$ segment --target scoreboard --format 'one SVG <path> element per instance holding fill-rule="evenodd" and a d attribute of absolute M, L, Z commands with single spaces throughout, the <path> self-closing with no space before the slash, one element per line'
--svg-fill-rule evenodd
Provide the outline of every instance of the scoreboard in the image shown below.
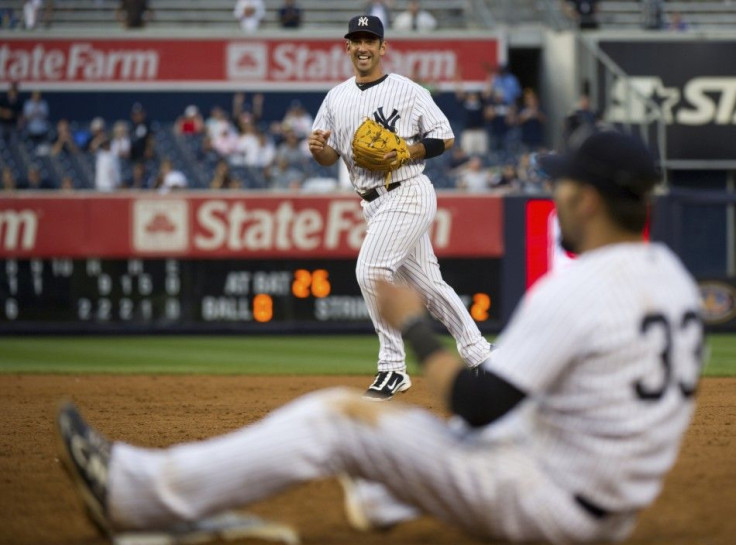
<path fill-rule="evenodd" d="M 282 196 L 235 193 L 223 194 L 200 193 L 159 195 L 144 193 L 50 195 L 19 194 L 0 198 L 0 333 L 70 332 L 325 331 L 372 330 L 372 326 L 355 275 L 356 260 L 365 230 L 360 201 L 355 195 Z M 439 197 L 437 215 L 430 234 L 445 280 L 458 292 L 482 330 L 496 329 L 502 320 L 500 271 L 503 254 L 502 207 L 499 198 L 459 197 Z"/>
<path fill-rule="evenodd" d="M 49 259 L 5 259 L 0 270 L 0 332 L 30 332 L 43 330 L 104 332 L 123 329 L 130 331 L 151 332 L 196 330 L 249 331 L 368 330 L 372 327 L 355 275 L 355 260 L 254 261 L 250 260 L 148 259 L 86 259 L 53 258 Z M 482 330 L 496 329 L 501 317 L 497 296 L 500 292 L 499 260 L 449 259 L 441 263 L 444 279 L 458 292 Z"/>

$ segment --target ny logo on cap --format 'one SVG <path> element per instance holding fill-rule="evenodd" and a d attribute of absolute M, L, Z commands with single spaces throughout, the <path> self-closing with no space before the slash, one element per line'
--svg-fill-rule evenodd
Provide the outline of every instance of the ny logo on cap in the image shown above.
<path fill-rule="evenodd" d="M 368 19 L 368 17 L 360 17 L 358 20 L 358 26 L 369 26 Z"/>

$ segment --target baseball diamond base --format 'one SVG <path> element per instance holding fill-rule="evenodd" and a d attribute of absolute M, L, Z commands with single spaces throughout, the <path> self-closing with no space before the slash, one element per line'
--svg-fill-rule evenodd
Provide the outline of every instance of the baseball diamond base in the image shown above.
<path fill-rule="evenodd" d="M 365 376 L 278 376 L 66 375 L 0 374 L 0 491 L 0 545 L 109 545 L 86 518 L 83 507 L 59 461 L 54 430 L 55 409 L 60 398 L 68 397 L 78 404 L 86 419 L 109 437 L 149 447 L 161 447 L 184 441 L 198 440 L 226 432 L 259 419 L 278 406 L 309 391 L 338 385 L 365 388 L 372 378 L 368 369 Z M 736 503 L 736 386 L 735 378 L 704 378 L 698 396 L 698 408 L 675 468 L 666 480 L 663 492 L 653 506 L 642 513 L 640 523 L 627 545 L 733 545 L 736 528 L 733 507 Z M 342 493 L 335 479 L 302 485 L 268 500 L 247 507 L 248 511 L 266 520 L 274 519 L 297 528 L 305 545 L 384 545 L 391 542 L 407 545 L 468 545 L 485 543 L 432 519 L 424 518 L 398 526 L 388 533 L 360 533 L 349 527 L 343 510 Z M 414 386 L 401 400 L 438 410 L 424 379 L 413 375 Z M 231 542 L 220 536 L 215 544 L 270 543 L 261 539 L 239 538 Z"/>

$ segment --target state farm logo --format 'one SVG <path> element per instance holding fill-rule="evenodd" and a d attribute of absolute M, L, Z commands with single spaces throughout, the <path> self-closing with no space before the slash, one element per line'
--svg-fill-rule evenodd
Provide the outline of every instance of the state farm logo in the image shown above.
<path fill-rule="evenodd" d="M 136 200 L 133 204 L 133 250 L 140 252 L 182 252 L 187 250 L 189 245 L 189 206 L 186 200 Z"/>
<path fill-rule="evenodd" d="M 266 79 L 267 73 L 268 61 L 267 46 L 263 43 L 228 43 L 227 48 L 227 54 L 226 67 L 228 79 Z"/>
<path fill-rule="evenodd" d="M 28 209 L 22 210 L 4 210 L 0 211 L 0 249 L 8 251 L 23 250 L 32 250 L 35 246 L 38 227 L 38 217 L 36 212 Z"/>

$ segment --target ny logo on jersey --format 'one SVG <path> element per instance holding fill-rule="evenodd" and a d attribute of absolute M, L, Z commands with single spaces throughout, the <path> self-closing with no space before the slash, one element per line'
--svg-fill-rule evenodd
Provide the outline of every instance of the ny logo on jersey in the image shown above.
<path fill-rule="evenodd" d="M 373 114 L 374 120 L 388 130 L 396 133 L 396 124 L 400 117 L 397 110 L 394 108 L 392 112 L 387 119 L 383 111 L 383 107 L 379 107 Z"/>

